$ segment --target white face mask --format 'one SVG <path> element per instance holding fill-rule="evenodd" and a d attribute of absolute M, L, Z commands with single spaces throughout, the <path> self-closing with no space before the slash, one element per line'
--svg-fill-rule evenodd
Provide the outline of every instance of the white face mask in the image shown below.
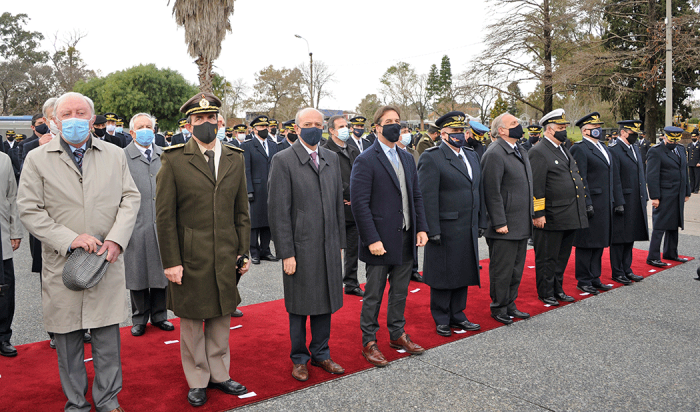
<path fill-rule="evenodd" d="M 107 125 L 106 128 L 107 132 L 111 134 L 115 132 L 116 128 L 116 125 Z"/>
<path fill-rule="evenodd" d="M 404 146 L 408 146 L 411 142 L 411 134 L 409 133 L 405 133 L 401 135 L 401 142 Z"/>
<path fill-rule="evenodd" d="M 246 135 L 244 134 L 237 134 L 237 139 L 241 142 L 243 142 L 245 139 Z"/>
<path fill-rule="evenodd" d="M 58 135 L 59 133 L 59 131 L 55 122 L 53 121 L 55 120 L 50 120 L 50 126 L 49 126 L 51 134 L 54 136 Z"/>
<path fill-rule="evenodd" d="M 349 131 L 350 130 L 346 127 L 345 127 L 338 130 L 338 139 L 344 142 L 347 141 L 350 136 Z"/>

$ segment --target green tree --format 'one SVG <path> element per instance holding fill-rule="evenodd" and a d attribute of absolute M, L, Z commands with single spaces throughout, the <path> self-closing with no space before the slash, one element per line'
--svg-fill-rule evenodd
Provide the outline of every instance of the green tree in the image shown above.
<path fill-rule="evenodd" d="M 81 81 L 76 84 L 75 90 L 93 99 L 97 113 L 114 112 L 124 116 L 127 121 L 135 114 L 141 112 L 149 113 L 157 118 L 161 128 L 165 130 L 176 128 L 177 121 L 182 115 L 179 111 L 181 105 L 198 92 L 198 88 L 187 82 L 181 74 L 171 69 L 159 69 L 153 64 L 136 66 L 125 70 L 112 73 L 102 78 L 94 78 L 86 82 Z"/>
<path fill-rule="evenodd" d="M 254 94 L 253 98 L 249 105 L 254 106 L 257 112 L 266 112 L 272 117 L 278 120 L 283 119 L 290 119 L 295 115 L 297 110 L 304 105 L 305 100 L 302 88 L 303 86 L 303 75 L 298 68 L 291 69 L 285 68 L 276 69 L 271 65 L 255 74 L 255 82 L 253 86 Z"/>
<path fill-rule="evenodd" d="M 438 80 L 439 90 L 440 88 L 440 94 L 444 97 L 447 91 L 452 88 L 452 80 L 451 63 L 449 58 L 446 54 L 442 58 L 441 63 Z"/>
<path fill-rule="evenodd" d="M 490 111 L 489 115 L 490 119 L 494 119 L 498 116 L 508 111 L 508 105 L 505 99 L 499 94 L 493 106 Z"/>
<path fill-rule="evenodd" d="M 376 94 L 367 94 L 361 101 L 356 108 L 355 111 L 359 114 L 365 117 L 370 123 L 373 122 L 373 117 L 377 109 L 382 106 L 382 103 Z"/>
<path fill-rule="evenodd" d="M 510 93 L 508 96 L 508 112 L 517 117 L 520 115 L 520 109 L 518 108 L 518 104 L 522 99 L 522 93 L 519 86 L 518 82 L 513 82 L 508 85 L 507 89 Z"/>
<path fill-rule="evenodd" d="M 440 82 L 438 69 L 436 65 L 432 64 L 429 71 L 427 79 L 427 95 L 428 101 L 432 104 L 438 99 L 441 94 Z"/>

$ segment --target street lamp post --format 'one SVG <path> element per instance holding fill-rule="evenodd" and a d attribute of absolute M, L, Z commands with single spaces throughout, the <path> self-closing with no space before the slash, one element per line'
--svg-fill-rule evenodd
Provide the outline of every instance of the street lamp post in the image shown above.
<path fill-rule="evenodd" d="M 311 106 L 314 107 L 313 86 L 313 63 L 312 52 L 310 52 L 310 48 L 309 45 L 308 40 L 297 34 L 296 33 L 294 37 L 302 39 L 306 42 L 307 46 L 307 50 L 310 58 L 310 86 L 309 84 L 310 92 L 310 98 Z"/>

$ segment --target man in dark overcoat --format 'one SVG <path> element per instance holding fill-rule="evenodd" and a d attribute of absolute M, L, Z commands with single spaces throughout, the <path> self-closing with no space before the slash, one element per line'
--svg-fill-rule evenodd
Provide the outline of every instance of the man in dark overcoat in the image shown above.
<path fill-rule="evenodd" d="M 605 139 L 602 129 L 603 122 L 598 112 L 593 112 L 578 120 L 575 125 L 581 129 L 582 140 L 574 144 L 570 151 L 576 161 L 586 194 L 586 212 L 588 219 L 588 227 L 577 230 L 573 245 L 576 247 L 575 258 L 575 273 L 578 289 L 583 292 L 597 295 L 599 290 L 608 290 L 613 287 L 602 283 L 600 279 L 602 268 L 602 257 L 604 249 L 610 246 L 612 238 L 612 225 L 613 209 L 618 213 L 624 212 L 624 206 L 619 179 L 614 179 L 613 168 L 613 160 L 607 148 L 601 141 Z M 626 285 L 632 282 L 624 277 L 612 277 L 617 282 Z"/>
<path fill-rule="evenodd" d="M 562 286 L 564 272 L 568 263 L 576 230 L 588 227 L 588 220 L 585 209 L 585 189 L 575 160 L 564 144 L 568 141 L 566 128 L 569 123 L 563 109 L 557 109 L 545 115 L 539 122 L 544 129 L 544 139 L 531 149 L 528 153 L 533 175 L 534 216 L 533 221 L 534 228 L 533 232 L 538 298 L 548 305 L 559 305 L 559 301 L 572 302 L 574 298 L 564 293 Z"/>
<path fill-rule="evenodd" d="M 180 317 L 180 346 L 183 369 L 189 386 L 188 402 L 194 406 L 201 406 L 207 401 L 206 391 L 207 387 L 218 389 L 228 394 L 239 395 L 246 393 L 246 388 L 229 377 L 230 355 L 229 339 L 231 315 L 241 301 L 236 282 L 237 259 L 248 253 L 250 228 L 244 158 L 241 149 L 222 144 L 216 137 L 218 127 L 217 114 L 222 102 L 211 93 L 198 93 L 179 109 L 188 117 L 186 127 L 194 136 L 186 144 L 175 145 L 165 149 L 161 157 L 161 167 L 157 176 L 156 197 L 157 230 L 162 263 L 168 280 L 168 308 Z M 242 274 L 247 271 L 249 264 L 241 269 Z"/>
<path fill-rule="evenodd" d="M 698 143 L 698 129 L 696 128 L 691 133 L 691 142 L 687 146 L 687 152 L 691 193 L 696 194 L 700 191 L 700 143 Z"/>
<path fill-rule="evenodd" d="M 277 261 L 278 259 L 271 253 L 270 246 L 271 235 L 268 220 L 268 183 L 270 164 L 272 158 L 278 151 L 277 143 L 268 138 L 268 116 L 259 116 L 250 122 L 254 132 L 254 137 L 240 145 L 244 151 L 247 188 L 250 207 L 251 230 L 250 241 L 250 257 L 253 264 L 259 264 L 260 260 Z"/>
<path fill-rule="evenodd" d="M 462 112 L 454 111 L 441 116 L 436 122 L 443 140 L 443 145 L 426 149 L 420 157 L 418 168 L 418 178 L 428 226 L 428 243 L 425 248 L 423 271 L 424 282 L 431 287 L 430 309 L 439 335 L 451 336 L 451 328 L 463 330 L 478 330 L 480 325 L 470 322 L 464 312 L 467 301 L 468 286 L 480 286 L 478 250 L 478 240 L 480 228 L 486 228 L 486 218 L 483 203 L 483 188 L 482 175 L 478 156 L 467 144 L 465 130 L 470 126 L 465 121 L 466 116 Z"/>
<path fill-rule="evenodd" d="M 269 183 L 269 219 L 277 253 L 283 261 L 285 306 L 288 313 L 291 345 L 292 377 L 303 382 L 308 379 L 307 362 L 334 374 L 344 374 L 344 369 L 331 360 L 328 343 L 331 329 L 331 314 L 341 308 L 343 303 L 342 284 L 342 264 L 341 249 L 345 247 L 345 223 L 343 199 L 343 186 L 338 156 L 331 151 L 319 146 L 323 128 L 323 115 L 314 108 L 306 108 L 297 112 L 295 128 L 300 137 L 290 148 L 273 157 Z M 310 322 L 312 338 L 308 349 L 306 343 L 307 316 Z"/>
<path fill-rule="evenodd" d="M 612 243 L 609 249 L 612 277 L 625 277 L 632 281 L 640 281 L 644 278 L 633 273 L 631 266 L 633 255 L 633 246 L 635 241 L 649 241 L 647 211 L 647 194 L 643 160 L 640 149 L 636 144 L 640 130 L 641 122 L 636 120 L 618 122 L 620 129 L 619 136 L 615 145 L 609 147 L 609 151 L 613 157 L 614 175 L 619 176 L 624 204 L 624 209 L 622 214 L 617 213 L 613 214 Z"/>
<path fill-rule="evenodd" d="M 683 129 L 673 126 L 669 126 L 664 129 L 664 137 L 663 142 L 649 149 L 646 173 L 649 197 L 652 202 L 653 212 L 652 217 L 653 227 L 647 259 L 647 264 L 658 267 L 665 267 L 671 265 L 661 261 L 660 251 L 661 241 L 665 236 L 662 258 L 686 263 L 687 259 L 678 256 L 678 228 L 684 229 L 684 203 L 689 199 L 691 192 L 688 176 L 687 159 L 684 146 L 679 144 Z"/>
<path fill-rule="evenodd" d="M 129 244 L 124 254 L 126 286 L 130 291 L 133 325 L 131 332 L 133 336 L 142 336 L 146 331 L 146 326 L 149 320 L 153 326 L 166 331 L 174 330 L 172 323 L 167 321 L 166 290 L 168 282 L 165 276 L 158 247 L 156 224 L 156 177 L 161 165 L 162 150 L 155 142 L 154 126 L 155 118 L 145 113 L 139 113 L 133 117 L 130 123 L 130 130 L 133 140 L 124 150 L 131 175 L 141 195 L 141 203 Z"/>
<path fill-rule="evenodd" d="M 532 171 L 527 153 L 518 142 L 518 136 L 523 134 L 523 130 L 516 117 L 507 112 L 493 119 L 492 126 L 499 138 L 492 143 L 482 158 L 481 163 L 484 182 L 484 200 L 489 219 L 485 235 L 489 250 L 489 273 L 491 302 L 490 306 L 492 318 L 506 325 L 512 323 L 511 316 L 523 319 L 531 317 L 528 313 L 518 310 L 515 303 L 524 268 L 527 249 L 527 242 L 532 233 L 533 195 Z"/>
<path fill-rule="evenodd" d="M 398 108 L 391 106 L 382 106 L 376 112 L 374 117 L 376 124 L 377 138 L 373 144 L 356 158 L 351 175 L 351 208 L 357 224 L 361 242 L 359 258 L 366 263 L 367 275 L 360 324 L 363 335 L 363 356 L 373 365 L 382 367 L 388 364 L 376 343 L 376 333 L 379 329 L 378 316 L 387 280 L 391 283 L 388 299 L 387 318 L 391 348 L 401 348 L 411 354 L 422 354 L 424 349 L 412 341 L 404 328 L 406 322 L 404 312 L 413 263 L 417 252 L 415 246 L 422 247 L 427 241 L 427 226 L 422 198 L 419 187 L 415 162 L 410 154 L 402 150 L 397 150 L 396 143 L 400 137 L 400 113 Z"/>

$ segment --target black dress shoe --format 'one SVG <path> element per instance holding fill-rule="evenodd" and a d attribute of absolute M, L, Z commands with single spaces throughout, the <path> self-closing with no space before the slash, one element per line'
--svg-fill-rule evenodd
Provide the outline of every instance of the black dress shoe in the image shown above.
<path fill-rule="evenodd" d="M 467 331 L 473 331 L 478 330 L 481 328 L 479 324 L 476 324 L 471 322 L 467 320 L 464 321 L 459 323 L 454 323 L 449 325 L 451 328 L 460 329 Z"/>
<path fill-rule="evenodd" d="M 140 325 L 134 325 L 131 329 L 131 334 L 134 336 L 141 336 L 145 334 L 146 329 L 146 325 L 138 324 Z"/>
<path fill-rule="evenodd" d="M 577 289 L 580 291 L 591 294 L 592 295 L 597 295 L 600 293 L 597 289 L 592 286 L 577 286 Z"/>
<path fill-rule="evenodd" d="M 230 379 L 220 383 L 209 382 L 208 388 L 217 389 L 222 391 L 227 394 L 232 395 L 242 395 L 247 393 L 246 387 L 237 382 L 234 381 Z"/>
<path fill-rule="evenodd" d="M 562 292 L 558 293 L 555 293 L 555 298 L 560 301 L 569 302 L 574 302 L 575 300 L 574 298 Z"/>
<path fill-rule="evenodd" d="M 252 265 L 253 264 L 260 264 L 260 259 L 255 257 L 251 258 Z"/>
<path fill-rule="evenodd" d="M 270 253 L 267 254 L 260 257 L 261 260 L 265 260 L 275 262 L 279 260 L 276 256 Z"/>
<path fill-rule="evenodd" d="M 531 315 L 529 314 L 516 309 L 508 313 L 508 315 L 517 318 L 524 319 L 528 319 Z"/>
<path fill-rule="evenodd" d="M 696 277 L 698 278 L 692 278 L 695 280 L 700 281 L 700 277 Z"/>
<path fill-rule="evenodd" d="M 640 276 L 633 273 L 629 273 L 625 275 L 627 278 L 633 281 L 638 282 L 642 281 L 645 278 L 642 276 Z"/>
<path fill-rule="evenodd" d="M 492 312 L 491 317 L 499 322 L 500 322 L 507 325 L 513 323 L 513 321 L 510 317 L 510 316 L 503 314 L 493 314 Z"/>
<path fill-rule="evenodd" d="M 629 285 L 633 283 L 633 282 L 626 277 L 617 277 L 613 276 L 612 279 L 615 281 L 624 285 Z"/>
<path fill-rule="evenodd" d="M 241 310 L 237 309 L 230 315 L 233 317 L 241 317 L 243 316 L 243 312 Z"/>
<path fill-rule="evenodd" d="M 684 263 L 688 262 L 688 259 L 686 258 L 677 257 L 675 258 L 665 258 L 663 259 Z"/>
<path fill-rule="evenodd" d="M 51 338 L 49 344 L 50 348 L 52 349 L 56 349 L 56 344 L 54 338 Z"/>
<path fill-rule="evenodd" d="M 17 356 L 17 350 L 10 343 L 6 341 L 7 342 L 1 342 L 0 345 L 0 355 L 8 357 L 12 357 Z"/>
<path fill-rule="evenodd" d="M 437 334 L 446 337 L 450 337 L 452 333 L 450 327 L 447 325 L 438 325 L 437 324 L 436 329 Z"/>
<path fill-rule="evenodd" d="M 356 287 L 352 288 L 345 288 L 345 289 L 344 293 L 348 295 L 353 295 L 363 297 L 364 295 L 364 291 L 359 287 Z"/>
<path fill-rule="evenodd" d="M 534 242 L 532 238 L 528 239 L 528 246 L 534 246 Z"/>
<path fill-rule="evenodd" d="M 206 392 L 206 388 L 193 388 L 189 390 L 187 398 L 189 403 L 193 406 L 198 407 L 196 406 L 201 406 L 205 404 L 207 400 Z"/>
<path fill-rule="evenodd" d="M 603 291 L 611 290 L 612 288 L 613 287 L 606 284 L 598 283 L 599 284 L 594 284 L 592 285 L 595 289 Z"/>
<path fill-rule="evenodd" d="M 166 320 L 160 322 L 152 323 L 153 325 L 162 330 L 167 331 L 172 331 L 175 329 L 173 324 Z"/>
<path fill-rule="evenodd" d="M 411 276 L 411 280 L 422 283 L 424 283 L 424 279 L 422 275 L 420 273 L 416 272 L 412 272 Z"/>
<path fill-rule="evenodd" d="M 92 340 L 91 334 L 87 332 L 85 332 L 83 338 L 84 343 L 90 343 Z"/>
<path fill-rule="evenodd" d="M 666 267 L 671 266 L 671 264 L 663 262 L 660 260 L 648 260 L 645 262 L 649 265 L 661 268 L 665 268 Z"/>
<path fill-rule="evenodd" d="M 559 302 L 553 297 L 545 297 L 547 298 L 538 297 L 539 300 L 546 304 L 553 306 L 558 306 L 559 304 Z"/>

